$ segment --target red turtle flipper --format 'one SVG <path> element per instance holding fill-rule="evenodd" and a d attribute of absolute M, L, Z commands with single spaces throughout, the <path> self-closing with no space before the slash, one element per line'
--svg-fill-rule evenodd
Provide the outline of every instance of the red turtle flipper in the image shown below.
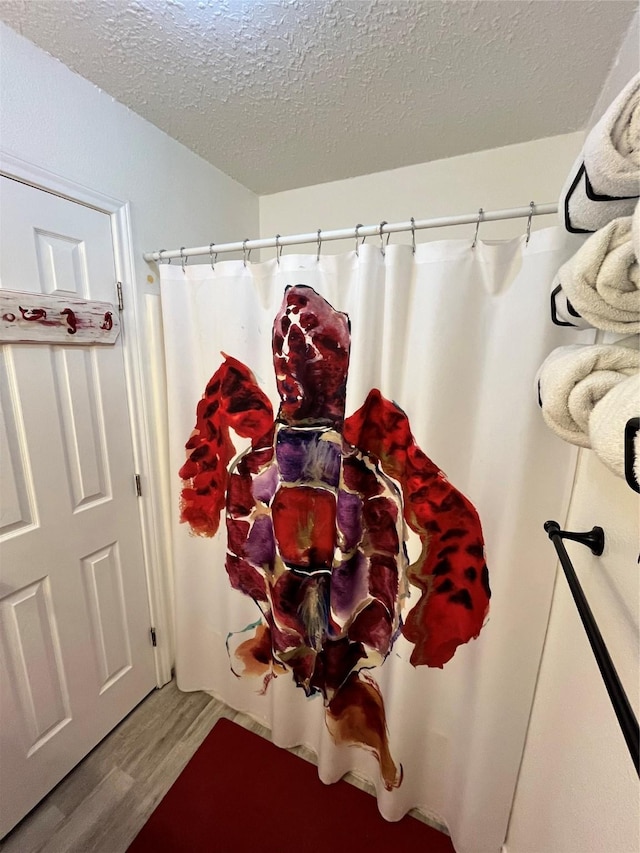
<path fill-rule="evenodd" d="M 197 535 L 211 537 L 217 532 L 221 512 L 224 507 L 228 481 L 228 465 L 236 452 L 228 430 L 233 429 L 239 436 L 251 439 L 252 448 L 256 449 L 272 445 L 274 424 L 272 407 L 268 398 L 259 387 L 251 370 L 241 362 L 223 353 L 225 360 L 208 382 L 203 397 L 198 403 L 194 430 L 186 444 L 187 458 L 179 473 L 183 481 L 181 497 L 181 521 L 186 522 Z"/>
<path fill-rule="evenodd" d="M 408 614 L 402 633 L 415 647 L 410 658 L 413 664 L 441 667 L 452 657 L 458 646 L 478 636 L 488 611 L 490 592 L 481 525 L 476 511 L 470 501 L 449 483 L 444 474 L 415 443 L 407 416 L 396 404 L 385 399 L 377 389 L 372 389 L 362 407 L 344 422 L 344 437 L 350 443 L 377 460 L 386 474 L 394 478 L 402 487 L 405 521 L 421 538 L 423 553 L 409 569 L 409 581 L 422 590 L 421 598 Z"/>

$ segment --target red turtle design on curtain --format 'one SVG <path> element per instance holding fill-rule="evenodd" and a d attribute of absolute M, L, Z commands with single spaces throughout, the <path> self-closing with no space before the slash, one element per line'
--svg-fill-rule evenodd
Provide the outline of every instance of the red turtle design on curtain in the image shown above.
<path fill-rule="evenodd" d="M 198 404 L 196 426 L 186 445 L 188 457 L 179 474 L 183 480 L 181 518 L 198 536 L 214 536 L 225 509 L 228 542 L 226 568 L 232 587 L 252 597 L 262 613 L 249 639 L 242 639 L 232 652 L 234 673 L 262 676 L 265 691 L 271 679 L 289 672 L 306 695 L 322 694 L 327 726 L 336 743 L 361 746 L 376 754 L 386 789 L 400 786 L 403 774 L 390 752 L 383 698 L 370 670 L 384 662 L 400 633 L 413 645 L 411 664 L 442 667 L 462 644 L 479 635 L 491 596 L 480 521 L 474 508 L 415 443 L 406 413 L 372 388 L 361 408 L 345 420 L 345 400 L 350 347 L 350 320 L 307 285 L 288 286 L 273 326 L 272 347 L 277 386 L 281 402 L 275 423 L 271 404 L 248 367 L 226 354 Z M 421 538 L 422 551 L 411 565 L 405 548 L 406 524 Z M 230 466 L 235 453 L 229 430 L 251 441 L 251 447 Z M 411 585 L 419 590 L 420 598 L 405 615 Z"/>

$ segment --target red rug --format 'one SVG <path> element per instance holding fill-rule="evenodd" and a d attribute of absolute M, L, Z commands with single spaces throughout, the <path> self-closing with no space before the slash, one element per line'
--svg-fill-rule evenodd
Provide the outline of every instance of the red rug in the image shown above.
<path fill-rule="evenodd" d="M 221 719 L 214 727 L 129 848 L 130 853 L 316 853 L 455 853 L 449 837 L 409 816 L 396 823 L 387 822 L 379 815 L 375 798 L 343 781 L 327 786 L 319 780 L 315 766 L 225 719 Z"/>

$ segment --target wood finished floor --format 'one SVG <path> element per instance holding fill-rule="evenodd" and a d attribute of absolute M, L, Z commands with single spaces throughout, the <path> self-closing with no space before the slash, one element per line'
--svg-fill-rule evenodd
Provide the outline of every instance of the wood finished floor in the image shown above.
<path fill-rule="evenodd" d="M 246 715 L 237 713 L 205 692 L 181 693 L 173 682 L 152 693 L 65 778 L 0 844 L 0 853 L 124 853 L 141 828 L 219 718 L 225 717 L 269 739 L 269 731 Z M 346 780 L 371 793 L 373 788 L 358 777 L 348 773 Z M 290 751 L 316 764 L 314 753 L 302 746 Z M 441 829 L 415 809 L 414 816 Z"/>

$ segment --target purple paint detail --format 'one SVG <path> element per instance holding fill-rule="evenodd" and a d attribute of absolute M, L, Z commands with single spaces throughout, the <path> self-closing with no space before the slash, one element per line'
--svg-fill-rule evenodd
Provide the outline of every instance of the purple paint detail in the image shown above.
<path fill-rule="evenodd" d="M 277 489 L 279 481 L 279 476 L 277 467 L 271 464 L 262 472 L 253 478 L 252 487 L 252 492 L 255 500 L 258 500 L 266 504 L 270 503 Z"/>
<path fill-rule="evenodd" d="M 246 557 L 256 566 L 262 566 L 266 563 L 272 569 L 275 558 L 275 542 L 271 518 L 264 515 L 255 519 L 248 537 L 246 541 L 244 549 Z"/>
<path fill-rule="evenodd" d="M 362 508 L 363 504 L 361 498 L 355 494 L 341 490 L 338 494 L 337 501 L 337 520 L 338 526 L 344 537 L 344 542 L 343 551 L 350 551 L 358 545 L 362 537 Z"/>
<path fill-rule="evenodd" d="M 278 432 L 276 448 L 276 457 L 282 481 L 287 483 L 320 481 L 335 488 L 339 484 L 341 457 L 341 446 L 332 441 L 322 439 L 323 431 L 313 432 L 290 429 L 282 429 Z"/>
<path fill-rule="evenodd" d="M 354 615 L 359 609 L 359 605 L 368 598 L 368 559 L 359 551 L 350 558 L 332 569 L 330 598 L 331 608 L 336 617 L 341 621 L 345 621 Z"/>

